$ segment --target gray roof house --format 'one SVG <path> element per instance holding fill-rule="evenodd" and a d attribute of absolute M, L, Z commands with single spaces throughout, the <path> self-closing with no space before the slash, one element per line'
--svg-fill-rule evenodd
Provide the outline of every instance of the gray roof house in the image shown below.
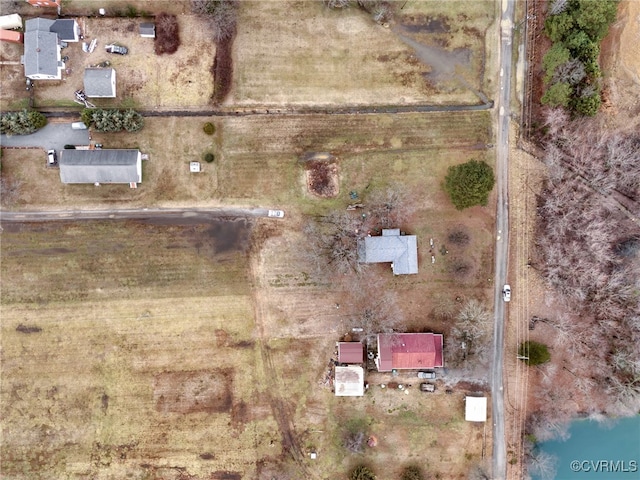
<path fill-rule="evenodd" d="M 77 150 L 70 149 L 62 151 L 59 161 L 61 182 L 65 184 L 88 184 L 115 183 L 128 184 L 134 189 L 142 180 L 142 155 L 139 150 L 131 149 L 115 149 Z"/>
<path fill-rule="evenodd" d="M 116 70 L 109 68 L 86 68 L 84 72 L 84 90 L 87 97 L 96 98 L 116 98 Z"/>
<path fill-rule="evenodd" d="M 78 42 L 79 38 L 79 27 L 76 21 L 72 19 L 63 19 L 53 20 L 42 18 L 36 18 L 25 21 L 24 48 L 24 54 L 21 60 L 25 70 L 25 77 L 36 80 L 60 80 L 62 76 L 62 71 L 64 64 L 61 59 L 61 51 L 60 41 Z"/>
<path fill-rule="evenodd" d="M 151 38 L 155 38 L 156 35 L 155 30 L 155 24 L 153 23 L 140 23 L 139 28 L 139 32 L 141 37 Z"/>
<path fill-rule="evenodd" d="M 382 236 L 365 237 L 358 245 L 358 251 L 359 261 L 363 263 L 378 263 L 391 262 L 393 273 L 397 275 L 418 273 L 417 238 L 415 235 L 402 235 L 399 229 L 382 229 Z"/>
<path fill-rule="evenodd" d="M 35 80 L 60 80 L 62 77 L 62 71 L 64 64 L 61 59 L 60 49 L 57 34 L 46 31 L 35 30 L 25 32 L 24 37 L 24 54 L 22 58 L 26 77 Z"/>

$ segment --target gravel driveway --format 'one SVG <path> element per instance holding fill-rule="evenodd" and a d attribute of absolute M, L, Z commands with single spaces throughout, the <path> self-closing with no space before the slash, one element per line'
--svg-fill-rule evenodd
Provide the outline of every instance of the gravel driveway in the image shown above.
<path fill-rule="evenodd" d="M 79 145 L 89 145 L 89 130 L 73 130 L 70 123 L 53 123 L 47 125 L 33 134 L 27 135 L 13 135 L 15 136 L 0 135 L 0 145 L 3 147 L 26 147 L 41 148 L 45 150 L 53 149 L 58 150 L 62 150 L 66 144 Z"/>

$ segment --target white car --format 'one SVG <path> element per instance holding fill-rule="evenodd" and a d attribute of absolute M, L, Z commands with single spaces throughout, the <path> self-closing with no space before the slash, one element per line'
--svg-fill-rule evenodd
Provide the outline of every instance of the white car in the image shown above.
<path fill-rule="evenodd" d="M 502 293 L 503 293 L 503 299 L 505 302 L 509 302 L 511 298 L 511 289 L 510 285 L 506 284 L 507 285 L 504 285 Z"/>
<path fill-rule="evenodd" d="M 284 218 L 285 214 L 285 212 L 281 210 L 268 210 L 268 217 L 277 218 Z"/>
<path fill-rule="evenodd" d="M 47 165 L 49 166 L 53 166 L 57 164 L 57 158 L 56 151 L 54 150 L 48 150 L 47 155 Z"/>
<path fill-rule="evenodd" d="M 423 379 L 434 379 L 436 378 L 436 374 L 435 371 L 419 371 L 417 374 L 418 378 Z"/>

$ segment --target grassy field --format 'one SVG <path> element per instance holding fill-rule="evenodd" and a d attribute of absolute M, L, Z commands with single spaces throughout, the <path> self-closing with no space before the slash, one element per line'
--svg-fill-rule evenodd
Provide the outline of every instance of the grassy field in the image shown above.
<path fill-rule="evenodd" d="M 397 13 L 393 22 L 385 27 L 373 21 L 368 14 L 356 8 L 330 10 L 320 1 L 286 1 L 241 1 L 238 17 L 238 33 L 235 39 L 233 85 L 227 104 L 246 106 L 380 104 L 452 104 L 479 103 L 474 90 L 484 90 L 490 96 L 495 84 L 491 68 L 494 63 L 492 27 L 496 4 L 490 0 L 442 2 L 395 2 Z M 73 91 L 83 87 L 83 68 L 108 59 L 117 73 L 117 99 L 94 99 L 98 106 L 136 107 L 142 109 L 206 108 L 211 105 L 214 84 L 211 72 L 215 51 L 209 27 L 203 19 L 190 14 L 190 2 L 106 1 L 100 6 L 108 11 L 105 17 L 98 16 L 95 1 L 71 0 L 63 8 L 65 15 L 76 15 L 86 40 L 98 39 L 97 49 L 91 55 L 81 51 L 81 43 L 71 43 L 61 54 L 69 57 L 62 81 L 38 81 L 33 91 L 35 107 L 74 107 Z M 182 44 L 175 54 L 158 56 L 153 53 L 153 40 L 139 37 L 138 26 L 144 17 L 127 18 L 125 13 L 129 7 L 152 14 L 166 12 L 178 14 Z M 0 107 L 7 109 L 25 108 L 28 100 L 20 58 L 23 48 L 5 42 L 0 47 L 0 58 L 9 63 L 0 65 L 3 87 L 0 95 Z M 461 53 L 468 61 L 456 72 L 467 84 L 433 79 L 434 65 L 419 59 L 413 48 L 402 41 L 398 33 L 404 33 L 425 46 L 439 48 L 445 61 L 453 63 Z M 104 53 L 104 44 L 115 41 L 129 48 L 129 55 L 122 57 Z M 27 18 L 40 13 L 28 8 L 22 12 Z"/>
<path fill-rule="evenodd" d="M 380 288 L 395 292 L 408 329 L 446 331 L 450 327 L 430 315 L 438 298 L 486 297 L 491 267 L 492 209 L 477 207 L 460 213 L 452 208 L 439 186 L 448 166 L 472 158 L 490 158 L 491 133 L 488 112 L 454 114 L 335 116 L 330 123 L 321 117 L 263 117 L 215 119 L 217 133 L 211 138 L 202 133 L 202 119 L 150 119 L 141 134 L 104 137 L 122 139 L 120 146 L 138 146 L 150 154 L 141 188 L 60 186 L 56 170 L 45 168 L 42 151 L 6 150 L 3 159 L 3 175 L 22 180 L 20 206 L 51 206 L 151 205 L 156 195 L 168 203 L 200 205 L 265 203 L 286 209 L 286 220 L 245 225 L 153 225 L 136 222 L 2 225 L 2 380 L 0 392 L 4 422 L 3 473 L 11 478 L 86 477 L 178 478 L 187 473 L 195 478 L 339 479 L 357 462 L 364 458 L 384 478 L 395 478 L 402 466 L 415 462 L 442 478 L 456 478 L 482 459 L 484 431 L 462 420 L 464 387 L 446 396 L 442 384 L 435 395 L 420 394 L 410 374 L 392 380 L 414 385 L 408 394 L 378 387 L 392 377 L 370 377 L 371 391 L 362 399 L 336 399 L 323 381 L 336 341 L 354 325 L 359 313 L 344 289 L 344 281 L 320 275 L 309 262 L 302 228 L 311 216 L 346 207 L 351 189 L 363 195 L 392 184 L 403 184 L 417 209 L 406 229 L 419 235 L 420 274 L 406 278 L 392 278 L 386 266 L 370 268 Z M 307 151 L 332 151 L 340 163 L 341 194 L 335 199 L 317 200 L 306 192 L 298 159 Z M 380 444 L 359 457 L 349 453 L 342 446 L 345 424 L 364 420 Z M 441 248 L 451 227 L 464 223 L 473 235 L 467 250 L 450 249 L 430 264 L 429 237 Z M 475 270 L 465 282 L 454 279 L 446 267 L 455 254 L 471 258 Z M 185 162 L 207 149 L 214 150 L 217 160 L 199 176 L 189 176 Z M 214 169 L 217 188 L 209 190 L 194 182 L 214 182 L 209 169 Z M 242 248 L 224 251 L 228 236 Z M 319 452 L 317 461 L 307 457 L 310 451 Z"/>
<path fill-rule="evenodd" d="M 235 68 L 234 89 L 228 103 L 247 105 L 313 104 L 426 103 L 472 103 L 478 100 L 467 88 L 459 86 L 442 86 L 426 80 L 424 76 L 433 68 L 418 61 L 414 51 L 400 40 L 394 30 L 375 23 L 366 13 L 356 8 L 329 10 L 320 2 L 241 2 L 238 36 L 235 41 Z M 485 87 L 485 60 L 494 61 L 490 53 L 491 46 L 485 48 L 485 35 L 494 18 L 494 1 L 456 1 L 449 2 L 394 2 L 398 13 L 391 27 L 409 26 L 421 42 L 442 47 L 445 52 L 453 53 L 458 49 L 467 49 L 472 58 L 469 75 L 476 88 Z M 277 28 L 263 19 L 278 16 Z"/>
<path fill-rule="evenodd" d="M 143 163 L 143 182 L 135 191 L 124 185 L 61 185 L 58 170 L 46 168 L 43 150 L 3 150 L 3 175 L 19 184 L 17 196 L 2 198 L 4 206 L 24 207 L 72 205 L 91 206 L 108 203 L 147 206 L 158 204 L 214 205 L 223 203 L 297 206 L 312 213 L 349 202 L 348 193 L 396 182 L 418 187 L 429 194 L 421 197 L 420 203 L 435 205 L 442 200 L 440 184 L 448 166 L 472 158 L 489 158 L 493 150 L 486 148 L 492 141 L 489 112 L 462 112 L 418 114 L 335 116 L 329 122 L 323 115 L 234 117 L 214 118 L 217 132 L 211 137 L 203 133 L 202 127 L 206 119 L 188 118 L 147 118 L 144 129 L 138 133 L 92 134 L 94 141 L 104 144 L 104 148 L 139 148 L 151 158 Z M 342 172 L 341 193 L 337 199 L 320 202 L 309 197 L 304 186 L 304 171 L 298 161 L 305 152 L 329 151 L 338 156 Z M 202 161 L 203 171 L 197 175 L 189 172 L 189 161 Z M 206 152 L 214 153 L 216 160 L 210 164 L 201 160 Z"/>
<path fill-rule="evenodd" d="M 139 148 L 150 157 L 143 164 L 143 182 L 135 191 L 125 186 L 61 185 L 58 170 L 46 168 L 43 150 L 2 150 L 3 209 L 240 205 L 284 208 L 285 220 L 181 225 L 132 222 L 92 222 L 37 224 L 3 224 L 0 273 L 2 277 L 0 412 L 3 418 L 2 475 L 7 478 L 264 479 L 345 479 L 348 469 L 364 460 L 383 478 L 394 479 L 402 467 L 415 462 L 436 478 L 463 478 L 471 465 L 481 462 L 490 441 L 480 427 L 463 421 L 463 396 L 471 386 L 459 386 L 448 396 L 441 381 L 435 394 L 420 394 L 414 374 L 369 376 L 370 389 L 363 399 L 336 398 L 324 381 L 336 341 L 357 323 L 361 307 L 348 293 L 359 287 L 395 293 L 398 315 L 411 330 L 447 332 L 451 326 L 432 315 L 436 302 L 490 297 L 493 215 L 491 206 L 456 211 L 440 188 L 448 167 L 474 158 L 493 162 L 491 113 L 478 112 L 378 115 L 299 115 L 197 118 L 147 117 L 144 130 L 135 134 L 91 134 L 105 148 Z M 493 2 L 409 2 L 390 29 L 377 25 L 359 10 L 327 11 L 320 2 L 241 2 L 239 33 L 234 48 L 236 70 L 231 102 L 240 105 L 476 102 L 473 93 L 458 87 L 439 90 L 424 80 L 429 71 L 393 33 L 396 26 L 410 29 L 415 39 L 450 51 L 469 50 L 471 71 L 459 74 L 480 90 L 491 85 L 479 59 L 493 12 Z M 365 203 L 371 193 L 390 187 L 399 188 L 415 211 L 401 228 L 418 235 L 419 275 L 393 278 L 387 265 L 372 266 L 356 283 L 319 272 L 310 261 L 304 227 L 312 218 L 347 208 L 354 190 Z M 134 105 L 160 108 L 203 104 L 210 93 L 209 56 L 201 54 L 186 66 L 182 51 L 159 62 L 129 27 L 134 20 L 122 19 L 110 25 L 132 46 L 131 57 L 118 58 L 119 88 Z M 308 193 L 301 158 L 309 152 L 330 152 L 337 158 L 340 192 L 334 199 L 319 199 Z M 341 445 L 346 427 L 362 423 L 380 442 L 356 456 Z M 461 224 L 472 234 L 468 247 L 446 246 L 448 231 Z M 465 279 L 453 278 L 449 266 L 462 256 L 474 266 Z M 210 152 L 216 156 L 199 174 L 189 174 L 188 163 Z M 158 73 L 184 69 L 175 84 L 159 81 Z M 392 381 L 412 385 L 407 392 L 379 387 Z M 109 33 L 91 19 L 87 29 L 102 38 Z M 215 135 L 205 136 L 201 127 L 210 119 L 216 126 Z M 69 5 L 91 10 L 91 3 L 75 0 Z M 279 29 L 273 28 L 266 18 L 278 18 Z M 201 85 L 187 84 L 191 79 L 207 78 Z M 430 251 L 429 237 L 436 241 L 436 252 Z"/>
<path fill-rule="evenodd" d="M 405 463 L 414 461 L 446 477 L 481 459 L 482 440 L 477 427 L 462 421 L 461 392 L 450 395 L 383 390 L 375 385 L 390 380 L 377 376 L 364 399 L 337 399 L 321 382 L 344 319 L 331 303 L 332 288 L 314 282 L 314 276 L 286 285 L 269 285 L 269 277 L 291 278 L 291 272 L 302 265 L 294 244 L 281 250 L 278 262 L 270 249 L 296 237 L 294 233 L 223 220 L 212 225 L 153 225 L 135 222 L 4 225 L 2 246 L 2 376 L 0 387 L 3 423 L 2 471 L 5 478 L 122 478 L 178 478 L 187 473 L 195 478 L 337 478 L 358 460 L 341 446 L 345 423 L 363 417 L 381 443 L 364 456 L 381 473 L 393 474 Z M 287 443 L 281 433 L 284 417 L 302 454 L 293 458 L 282 453 Z M 263 266 L 250 268 L 250 250 L 260 238 L 266 243 L 256 258 Z M 311 450 L 320 453 L 317 463 L 306 457 Z M 466 458 L 453 453 L 461 449 L 467 453 Z"/>

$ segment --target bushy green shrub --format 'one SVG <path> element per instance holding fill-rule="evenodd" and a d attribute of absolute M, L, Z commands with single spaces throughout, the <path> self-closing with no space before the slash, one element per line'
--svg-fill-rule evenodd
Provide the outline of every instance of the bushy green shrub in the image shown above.
<path fill-rule="evenodd" d="M 211 153 L 206 153 L 204 156 L 204 158 L 205 162 L 210 163 L 212 163 L 214 160 L 215 159 L 213 154 Z"/>
<path fill-rule="evenodd" d="M 357 465 L 351 472 L 349 476 L 349 480 L 376 480 L 376 476 L 367 466 L 361 465 Z"/>
<path fill-rule="evenodd" d="M 204 124 L 203 129 L 204 133 L 208 135 L 213 135 L 214 132 L 215 134 L 215 127 L 212 122 L 208 122 Z"/>
<path fill-rule="evenodd" d="M 593 116 L 597 114 L 601 105 L 601 95 L 599 90 L 588 96 L 581 97 L 575 100 L 574 110 L 581 115 L 586 116 Z"/>
<path fill-rule="evenodd" d="M 489 165 L 483 161 L 472 160 L 466 163 L 449 167 L 447 176 L 445 178 L 444 189 L 448 193 L 453 204 L 459 210 L 476 205 L 486 205 L 488 201 L 488 196 L 493 188 L 495 181 L 493 169 Z"/>
<path fill-rule="evenodd" d="M 528 365 L 533 366 L 542 364 L 548 362 L 550 359 L 550 354 L 546 345 L 535 341 L 526 341 L 521 344 L 518 351 L 518 354 Z"/>
<path fill-rule="evenodd" d="M 416 466 L 406 466 L 402 471 L 400 478 L 400 480 L 424 480 L 424 476 L 422 471 L 420 467 Z"/>
<path fill-rule="evenodd" d="M 84 109 L 81 115 L 82 121 L 88 126 L 93 125 L 96 131 L 103 132 L 119 132 L 123 130 L 130 132 L 135 132 L 141 130 L 144 125 L 144 119 L 142 115 L 134 110 L 102 109 Z"/>
<path fill-rule="evenodd" d="M 573 91 L 571 84 L 564 82 L 552 84 L 545 92 L 541 99 L 541 103 L 552 107 L 556 107 L 560 106 L 565 107 L 569 106 Z"/>

